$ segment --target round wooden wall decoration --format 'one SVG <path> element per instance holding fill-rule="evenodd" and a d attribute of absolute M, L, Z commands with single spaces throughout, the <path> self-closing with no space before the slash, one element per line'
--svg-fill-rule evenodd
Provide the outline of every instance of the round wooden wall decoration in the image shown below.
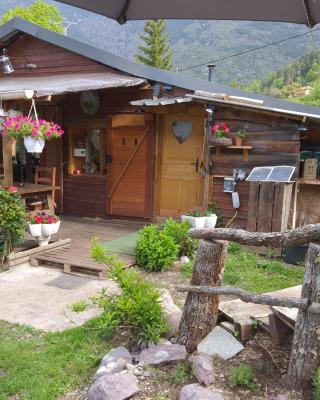
<path fill-rule="evenodd" d="M 179 143 L 181 143 L 185 142 L 192 133 L 193 129 L 193 125 L 192 121 L 188 120 L 182 120 L 180 121 L 174 121 L 172 124 L 172 132 L 175 137 Z"/>
<path fill-rule="evenodd" d="M 85 91 L 81 93 L 80 98 L 80 105 L 85 114 L 90 115 L 90 116 L 95 114 L 99 109 L 100 105 L 100 97 L 98 92 L 94 90 L 89 90 L 91 91 Z"/>

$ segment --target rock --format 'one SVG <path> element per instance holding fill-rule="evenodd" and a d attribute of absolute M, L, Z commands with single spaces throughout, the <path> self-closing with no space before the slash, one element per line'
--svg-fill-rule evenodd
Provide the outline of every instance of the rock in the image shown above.
<path fill-rule="evenodd" d="M 104 375 L 95 381 L 90 388 L 87 396 L 87 400 L 124 400 L 129 398 L 139 391 L 136 377 L 132 374 L 127 372 L 125 373 L 120 373 L 108 374 Z"/>
<path fill-rule="evenodd" d="M 126 364 L 126 368 L 129 372 L 133 372 L 135 368 L 135 366 L 133 364 L 129 363 Z"/>
<path fill-rule="evenodd" d="M 284 395 L 277 395 L 277 396 L 272 398 L 271 400 L 288 400 L 286 396 Z"/>
<path fill-rule="evenodd" d="M 180 308 L 175 304 L 168 290 L 164 289 L 162 291 L 161 289 L 160 300 L 161 304 L 163 308 L 166 322 L 168 327 L 168 331 L 166 335 L 169 338 L 175 335 L 175 334 L 178 330 L 182 314 L 182 312 Z"/>
<path fill-rule="evenodd" d="M 186 359 L 186 347 L 178 344 L 173 344 L 171 345 L 158 345 L 152 348 L 147 349 L 142 351 L 140 355 L 140 363 L 143 363 L 143 365 L 159 365 L 173 362 L 178 361 L 182 361 Z"/>
<path fill-rule="evenodd" d="M 179 258 L 179 263 L 182 265 L 189 263 L 190 261 L 189 257 L 185 256 L 181 256 L 180 260 Z"/>
<path fill-rule="evenodd" d="M 199 384 L 190 384 L 183 387 L 179 395 L 179 400 L 224 400 L 224 397 L 218 393 L 209 389 L 201 387 Z"/>
<path fill-rule="evenodd" d="M 172 345 L 171 341 L 170 341 L 165 338 L 160 338 L 159 342 L 156 344 L 161 345 Z"/>
<path fill-rule="evenodd" d="M 244 346 L 231 334 L 222 328 L 217 326 L 198 344 L 197 349 L 198 353 L 203 353 L 211 355 L 216 355 L 226 360 L 232 358 L 244 349 Z"/>
<path fill-rule="evenodd" d="M 115 373 L 120 372 L 125 369 L 127 364 L 132 364 L 133 359 L 130 353 L 122 346 L 112 349 L 112 350 L 106 354 L 102 360 L 100 365 L 96 373 L 93 378 L 95 380 L 106 374 L 111 374 Z"/>
<path fill-rule="evenodd" d="M 192 371 L 193 375 L 197 378 L 198 382 L 207 386 L 213 384 L 215 381 L 215 379 L 212 356 L 205 354 L 192 355 L 188 360 L 192 367 Z"/>

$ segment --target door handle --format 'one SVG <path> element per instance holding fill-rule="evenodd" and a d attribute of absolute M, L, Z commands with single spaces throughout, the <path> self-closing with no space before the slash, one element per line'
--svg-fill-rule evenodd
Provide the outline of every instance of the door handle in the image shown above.
<path fill-rule="evenodd" d="M 195 165 L 196 169 L 196 172 L 198 172 L 199 166 L 199 157 L 198 159 L 197 157 L 196 162 L 192 163 L 189 164 L 191 165 Z"/>

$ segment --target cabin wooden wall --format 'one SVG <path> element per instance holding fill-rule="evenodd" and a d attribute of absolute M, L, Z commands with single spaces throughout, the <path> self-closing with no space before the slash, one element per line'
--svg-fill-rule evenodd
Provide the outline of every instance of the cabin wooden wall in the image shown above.
<path fill-rule="evenodd" d="M 299 172 L 299 167 L 300 135 L 297 129 L 298 122 L 259 112 L 250 112 L 237 109 L 222 107 L 216 107 L 215 113 L 216 115 L 215 123 L 226 122 L 233 132 L 246 129 L 247 137 L 244 144 L 253 146 L 249 153 L 249 161 L 243 161 L 241 150 L 232 150 L 222 149 L 222 156 L 220 160 L 215 160 L 215 149 L 211 148 L 211 157 L 212 167 L 210 172 L 212 176 L 211 193 L 212 197 L 219 207 L 223 216 L 222 223 L 225 225 L 234 215 L 236 210 L 232 206 L 231 193 L 223 193 L 223 176 L 232 176 L 233 168 L 240 168 L 245 169 L 247 174 L 256 166 L 290 165 L 296 167 L 296 176 Z M 240 208 L 237 216 L 233 222 L 233 226 L 246 227 L 249 202 L 249 182 L 242 182 L 237 185 L 236 189 L 240 196 Z"/>

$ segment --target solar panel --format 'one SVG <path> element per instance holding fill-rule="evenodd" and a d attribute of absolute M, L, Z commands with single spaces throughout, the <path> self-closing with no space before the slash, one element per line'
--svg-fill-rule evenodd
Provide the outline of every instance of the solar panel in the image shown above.
<path fill-rule="evenodd" d="M 253 169 L 249 175 L 246 180 L 249 181 L 257 181 L 280 182 L 289 182 L 296 168 L 292 166 L 276 166 L 274 167 L 257 167 L 253 168 Z"/>

